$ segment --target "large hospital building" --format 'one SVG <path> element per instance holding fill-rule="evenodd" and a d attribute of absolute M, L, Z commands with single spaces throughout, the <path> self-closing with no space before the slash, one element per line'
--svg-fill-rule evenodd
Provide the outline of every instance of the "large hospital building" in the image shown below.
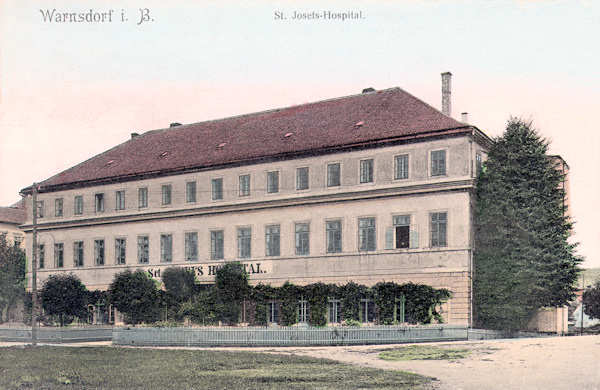
<path fill-rule="evenodd" d="M 158 280 L 162 270 L 172 266 L 193 267 L 200 283 L 212 283 L 217 266 L 229 261 L 241 261 L 249 272 L 251 283 L 282 284 L 287 281 L 301 285 L 317 282 L 373 284 L 383 281 L 424 284 L 451 290 L 454 297 L 443 306 L 446 323 L 467 325 L 471 323 L 471 285 L 473 266 L 473 210 L 475 179 L 492 141 L 476 127 L 460 122 L 399 88 L 380 90 L 366 89 L 361 94 L 188 125 L 174 123 L 169 128 L 132 135 L 130 140 L 40 183 L 36 209 L 30 203 L 26 225 L 28 256 L 31 260 L 32 210 L 36 210 L 40 246 L 38 284 L 53 273 L 75 273 L 89 289 L 106 289 L 115 274 L 125 268 L 142 269 Z M 32 195 L 31 186 L 21 193 Z"/>

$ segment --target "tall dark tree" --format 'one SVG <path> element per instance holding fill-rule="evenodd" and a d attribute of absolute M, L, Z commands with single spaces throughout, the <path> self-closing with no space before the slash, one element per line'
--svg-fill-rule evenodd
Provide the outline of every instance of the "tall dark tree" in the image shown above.
<path fill-rule="evenodd" d="M 91 296 L 86 288 L 81 282 L 77 276 L 70 274 L 57 274 L 49 276 L 44 283 L 40 292 L 40 297 L 44 311 L 48 315 L 58 317 L 61 326 L 72 322 L 73 318 L 77 317 L 83 320 L 87 317 L 87 306 Z"/>
<path fill-rule="evenodd" d="M 241 262 L 230 262 L 225 264 L 216 271 L 215 282 L 216 288 L 219 292 L 221 312 L 221 321 L 228 324 L 233 324 L 237 323 L 241 310 L 242 301 L 250 296 L 251 289 L 249 283 L 249 276 Z"/>
<path fill-rule="evenodd" d="M 160 317 L 160 297 L 156 281 L 150 278 L 147 273 L 141 270 L 131 271 L 131 269 L 127 269 L 115 275 L 109 286 L 108 290 L 111 302 L 117 310 L 124 314 L 125 318 L 125 322 L 133 324 L 146 323 L 151 323 L 157 321 Z"/>
<path fill-rule="evenodd" d="M 475 271 L 474 286 L 476 314 L 479 326 L 512 331 L 524 329 L 538 308 L 563 306 L 572 298 L 581 259 L 574 254 L 575 245 L 568 243 L 572 225 L 565 213 L 564 173 L 558 169 L 556 159 L 547 155 L 549 142 L 540 137 L 530 122 L 511 118 L 503 135 L 495 140 L 478 180 L 475 219 Z"/>
<path fill-rule="evenodd" d="M 7 242 L 5 233 L 0 233 L 0 323 L 4 321 L 8 313 L 9 309 L 25 296 L 25 291 L 26 257 L 24 251 L 17 246 L 11 245 Z"/>

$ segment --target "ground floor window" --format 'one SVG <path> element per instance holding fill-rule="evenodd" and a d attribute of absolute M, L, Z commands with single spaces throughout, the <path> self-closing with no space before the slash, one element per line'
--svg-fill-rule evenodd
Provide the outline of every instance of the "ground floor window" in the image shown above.
<path fill-rule="evenodd" d="M 301 299 L 298 304 L 298 322 L 301 323 L 308 323 L 309 319 L 308 302 L 307 300 Z"/>
<path fill-rule="evenodd" d="M 278 324 L 279 322 L 279 303 L 276 301 L 269 301 L 268 306 L 267 321 L 272 324 Z"/>
<path fill-rule="evenodd" d="M 396 299 L 394 314 L 394 321 L 399 323 L 403 323 L 407 322 L 406 313 L 406 299 L 404 295 L 403 294 L 400 298 Z"/>
<path fill-rule="evenodd" d="M 369 299 L 363 299 L 362 301 L 361 299 L 360 314 L 361 322 L 373 322 L 375 318 L 375 305 L 373 300 Z"/>
<path fill-rule="evenodd" d="M 336 299 L 330 298 L 329 301 L 329 310 L 328 321 L 331 323 L 339 323 L 341 320 L 341 301 L 340 299 Z"/>

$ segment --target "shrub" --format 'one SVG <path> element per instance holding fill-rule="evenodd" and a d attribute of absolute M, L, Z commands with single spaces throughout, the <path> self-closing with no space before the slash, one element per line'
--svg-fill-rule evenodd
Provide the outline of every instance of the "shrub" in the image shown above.
<path fill-rule="evenodd" d="M 120 273 L 116 274 L 108 289 L 111 302 L 117 310 L 124 314 L 125 322 L 130 324 L 151 323 L 156 321 L 160 318 L 159 303 L 160 298 L 156 282 L 148 276 L 148 274 L 141 270 L 137 270 L 133 272 L 128 268 Z"/>
<path fill-rule="evenodd" d="M 40 292 L 40 296 L 43 308 L 47 315 L 58 317 L 61 326 L 72 322 L 73 318 L 86 319 L 87 315 L 87 306 L 91 297 L 88 291 L 76 275 L 68 274 L 56 274 L 49 277 L 45 282 Z"/>

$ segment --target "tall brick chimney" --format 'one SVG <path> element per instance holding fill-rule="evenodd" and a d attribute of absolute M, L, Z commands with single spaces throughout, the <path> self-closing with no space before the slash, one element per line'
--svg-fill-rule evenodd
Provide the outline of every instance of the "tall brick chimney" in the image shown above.
<path fill-rule="evenodd" d="M 451 78 L 452 74 L 450 72 L 446 72 L 441 74 L 442 78 L 442 113 L 448 116 L 451 116 Z"/>

